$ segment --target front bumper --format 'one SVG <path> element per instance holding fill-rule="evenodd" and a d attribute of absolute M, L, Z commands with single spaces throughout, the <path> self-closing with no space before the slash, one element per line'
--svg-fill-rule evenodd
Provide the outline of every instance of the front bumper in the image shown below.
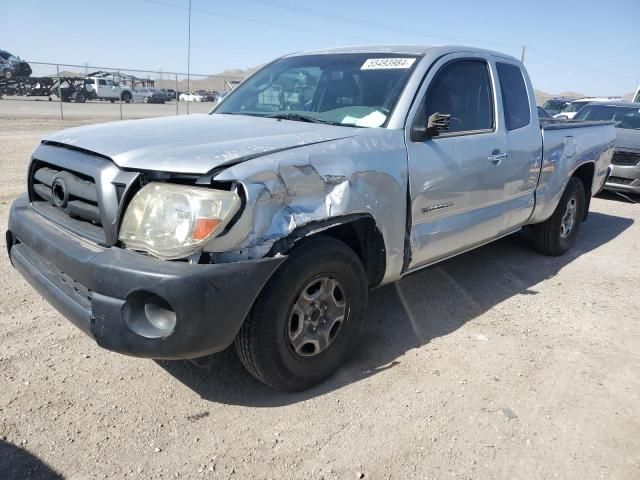
<path fill-rule="evenodd" d="M 626 166 L 616 165 L 612 165 L 611 173 L 605 184 L 605 189 L 630 192 L 636 193 L 640 194 L 640 165 Z"/>
<path fill-rule="evenodd" d="M 16 200 L 11 207 L 7 244 L 12 264 L 48 302 L 103 348 L 133 356 L 161 359 L 180 359 L 195 358 L 222 350 L 231 344 L 250 309 L 266 282 L 284 259 L 284 257 L 223 264 L 197 264 L 164 261 L 115 247 L 104 248 L 75 236 L 52 223 L 34 210 L 25 195 Z M 132 316 L 146 315 L 144 308 L 140 308 L 140 300 L 153 295 L 162 298 L 176 314 L 176 326 L 168 336 L 153 338 L 140 335 L 130 328 Z"/>

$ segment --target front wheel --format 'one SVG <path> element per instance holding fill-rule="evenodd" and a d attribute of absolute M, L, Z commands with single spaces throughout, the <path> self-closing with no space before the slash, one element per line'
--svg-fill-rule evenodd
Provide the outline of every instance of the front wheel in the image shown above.
<path fill-rule="evenodd" d="M 535 249 L 544 254 L 554 256 L 562 255 L 571 248 L 578 234 L 584 216 L 586 205 L 585 189 L 582 181 L 574 177 L 569 182 L 552 216 L 543 223 L 533 225 L 533 244 Z"/>
<path fill-rule="evenodd" d="M 290 391 L 302 390 L 317 384 L 334 372 L 354 349 L 358 335 L 364 322 L 368 296 L 368 288 L 364 269 L 357 255 L 346 244 L 332 238 L 321 236 L 310 240 L 295 248 L 281 267 L 272 277 L 261 293 L 236 338 L 235 344 L 240 359 L 249 372 L 260 381 L 277 390 Z"/>
<path fill-rule="evenodd" d="M 3 71 L 3 78 L 4 76 L 5 80 L 11 80 L 13 76 L 13 72 L 11 70 L 7 69 Z"/>

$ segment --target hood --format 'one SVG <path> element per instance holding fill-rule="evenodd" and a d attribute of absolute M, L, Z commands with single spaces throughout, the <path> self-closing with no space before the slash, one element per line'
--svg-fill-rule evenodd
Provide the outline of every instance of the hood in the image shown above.
<path fill-rule="evenodd" d="M 204 114 L 189 115 L 107 123 L 68 129 L 49 135 L 43 141 L 64 144 L 109 157 L 121 168 L 139 170 L 153 170 L 177 173 L 204 174 L 217 167 L 311 144 L 331 141 L 356 135 L 367 129 L 362 129 L 240 115 Z"/>
<path fill-rule="evenodd" d="M 616 128 L 616 147 L 619 147 L 623 149 L 627 149 L 640 150 L 640 130 L 628 129 L 620 128 Z"/>

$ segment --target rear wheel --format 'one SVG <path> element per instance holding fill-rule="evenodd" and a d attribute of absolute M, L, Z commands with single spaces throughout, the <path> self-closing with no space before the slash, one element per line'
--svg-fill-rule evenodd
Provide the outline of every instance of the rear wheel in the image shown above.
<path fill-rule="evenodd" d="M 254 377 L 273 388 L 286 391 L 302 390 L 318 383 L 335 371 L 353 349 L 364 321 L 368 295 L 367 281 L 363 267 L 358 257 L 346 244 L 328 237 L 317 237 L 306 242 L 292 251 L 289 257 L 264 288 L 236 338 L 236 348 L 243 364 Z"/>
<path fill-rule="evenodd" d="M 125 102 L 125 103 L 129 103 L 132 101 L 132 97 L 130 92 L 129 92 L 126 91 L 121 94 L 121 100 Z"/>
<path fill-rule="evenodd" d="M 85 94 L 81 91 L 77 91 L 79 92 L 76 92 L 74 99 L 76 103 L 85 103 L 87 99 Z"/>
<path fill-rule="evenodd" d="M 3 77 L 7 80 L 8 80 L 12 79 L 13 75 L 13 73 L 11 70 L 7 69 L 6 68 L 3 72 Z"/>
<path fill-rule="evenodd" d="M 585 189 L 582 181 L 574 177 L 570 179 L 557 207 L 551 217 L 543 223 L 532 225 L 534 248 L 544 254 L 554 256 L 562 255 L 571 248 L 578 234 L 584 216 L 586 205 Z"/>

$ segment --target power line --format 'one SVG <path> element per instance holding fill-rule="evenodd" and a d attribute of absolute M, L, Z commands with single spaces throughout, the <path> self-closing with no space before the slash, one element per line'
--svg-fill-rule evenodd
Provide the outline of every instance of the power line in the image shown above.
<path fill-rule="evenodd" d="M 470 42 L 485 45 L 520 49 L 521 45 L 493 43 L 484 40 L 467 38 L 465 39 L 449 37 L 438 35 L 429 35 L 417 30 L 379 23 L 365 21 L 313 8 L 301 6 L 278 0 L 246 0 L 249 2 L 274 7 L 324 19 L 392 32 L 413 35 L 429 39 L 442 40 L 463 43 Z M 193 8 L 192 12 L 244 22 L 251 22 L 289 30 L 311 33 L 326 37 L 328 32 L 252 18 L 239 16 Z M 535 57 L 543 58 L 547 61 L 552 61 L 566 68 L 571 68 L 589 71 L 594 74 L 610 77 L 627 78 L 635 78 L 634 76 L 615 73 L 573 63 L 553 56 L 539 49 L 528 46 L 527 50 L 529 55 L 532 49 Z M 167 7 L 186 10 L 190 7 L 159 0 L 142 0 L 145 2 Z M 330 36 L 369 42 L 374 41 L 368 38 L 338 33 Z M 540 52 L 540 56 L 536 52 Z"/>
<path fill-rule="evenodd" d="M 508 44 L 491 43 L 484 40 L 468 38 L 464 39 L 448 37 L 440 35 L 428 35 L 421 31 L 378 23 L 364 21 L 344 16 L 313 8 L 292 4 L 288 2 L 279 0 L 246 0 L 253 3 L 274 7 L 304 14 L 330 20 L 399 33 L 414 35 L 426 38 L 445 40 L 464 43 L 469 42 L 480 43 L 480 44 L 520 49 L 520 45 Z M 616 76 L 622 78 L 635 78 L 628 75 L 613 74 L 590 67 L 578 65 L 564 60 L 555 60 L 563 65 L 590 71 L 594 73 L 609 76 Z M 524 61 L 525 51 L 527 47 L 522 47 L 521 56 L 522 61 Z M 548 58 L 553 58 L 553 56 L 534 48 Z"/>
<path fill-rule="evenodd" d="M 533 56 L 537 58 L 539 63 L 547 63 L 551 62 L 566 68 L 577 70 L 589 71 L 593 74 L 601 75 L 609 77 L 615 77 L 629 79 L 637 78 L 633 75 L 630 75 L 607 71 L 602 70 L 588 66 L 577 64 L 555 56 L 536 48 L 529 47 L 529 51 L 534 50 Z M 540 58 L 545 58 L 542 62 Z"/>
<path fill-rule="evenodd" d="M 245 22 L 249 22 L 302 32 L 309 34 L 310 33 L 317 34 L 326 37 L 328 32 L 315 30 L 304 27 L 297 27 L 270 21 L 246 17 L 232 15 L 220 13 L 202 9 L 193 8 L 191 12 L 194 12 L 221 18 Z M 188 6 L 181 5 L 157 0 L 142 0 L 145 2 L 161 6 L 185 10 L 188 10 Z M 352 40 L 371 42 L 371 39 L 349 35 L 338 33 L 340 34 L 331 34 L 334 37 L 348 38 Z"/>
<path fill-rule="evenodd" d="M 488 42 L 484 40 L 467 38 L 465 39 L 449 37 L 439 34 L 427 34 L 423 31 L 379 23 L 370 22 L 340 15 L 317 9 L 297 5 L 282 1 L 272 0 L 246 0 L 250 2 L 287 10 L 307 15 L 330 20 L 393 32 L 407 34 L 435 40 L 441 40 L 465 43 L 469 42 L 502 47 L 515 48 L 520 48 L 520 45 Z"/>

